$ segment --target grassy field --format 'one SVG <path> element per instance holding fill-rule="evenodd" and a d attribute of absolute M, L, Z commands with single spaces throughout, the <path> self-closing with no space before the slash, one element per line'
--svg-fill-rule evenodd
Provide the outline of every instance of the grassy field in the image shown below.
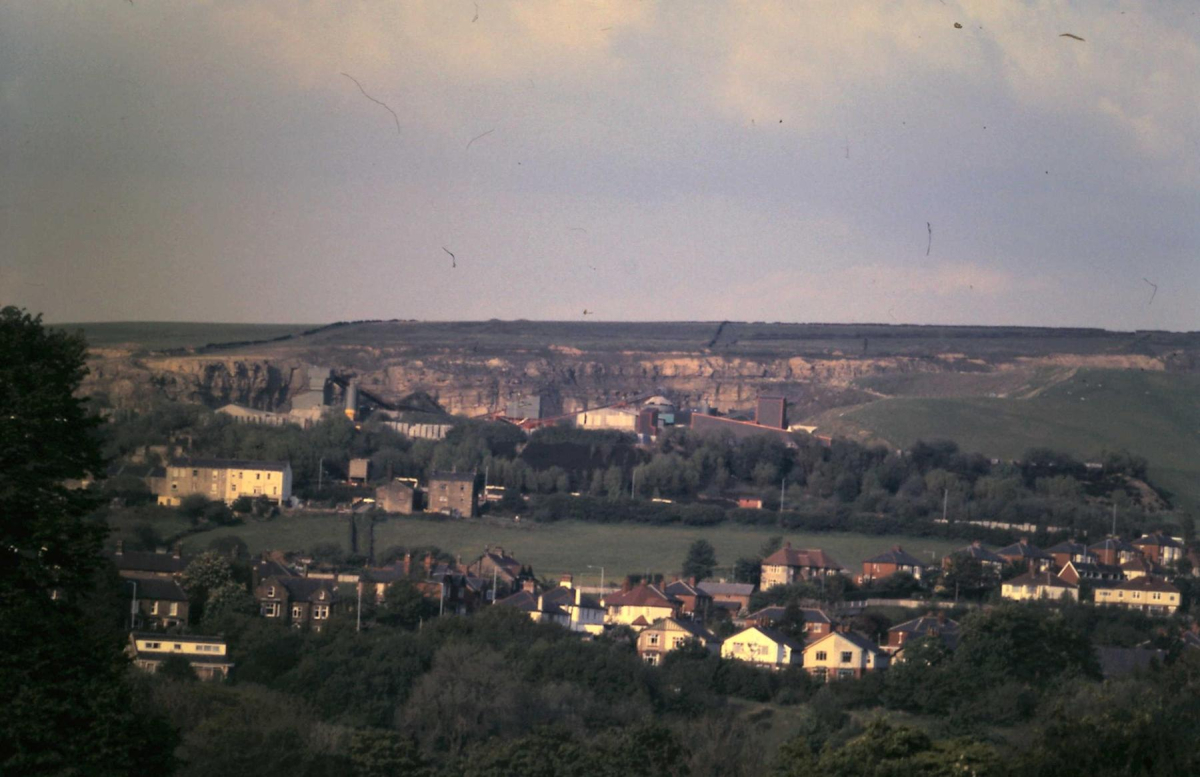
<path fill-rule="evenodd" d="M 1068 380 L 1058 383 L 1027 399 L 981 398 L 886 398 L 852 410 L 827 412 L 832 429 L 853 435 L 873 437 L 904 448 L 919 439 L 953 439 L 964 449 L 1000 458 L 1018 458 L 1030 447 L 1043 446 L 1066 451 L 1088 460 L 1106 449 L 1126 448 L 1149 459 L 1151 481 L 1175 493 L 1182 505 L 1195 509 L 1200 503 L 1200 376 L 1174 373 L 1103 370 L 1081 370 Z"/>
<path fill-rule="evenodd" d="M 739 556 L 754 556 L 765 541 L 779 531 L 730 525 L 700 528 L 676 526 L 660 527 L 627 524 L 607 525 L 578 522 L 546 524 L 501 522 L 485 520 L 432 520 L 394 517 L 376 526 L 376 550 L 381 553 L 389 547 L 434 545 L 465 558 L 479 555 L 486 545 L 500 546 L 543 576 L 567 573 L 598 582 L 600 565 L 610 579 L 647 570 L 669 574 L 679 570 L 689 545 L 698 538 L 705 538 L 715 546 L 719 563 L 730 567 Z M 269 549 L 308 549 L 319 543 L 332 542 L 348 547 L 348 532 L 346 515 L 297 513 L 269 522 L 221 528 L 186 538 L 184 545 L 187 552 L 201 552 L 216 538 L 233 534 L 242 538 L 254 553 Z M 897 544 L 922 558 L 940 557 L 950 550 L 965 545 L 965 541 L 882 535 L 870 536 L 842 533 L 807 534 L 793 533 L 783 535 L 796 547 L 821 547 L 850 569 L 858 569 L 861 560 Z"/>
<path fill-rule="evenodd" d="M 124 347 L 134 350 L 157 350 L 201 346 L 212 343 L 235 342 L 269 339 L 287 334 L 294 334 L 319 326 L 310 324 L 251 324 L 176 322 L 107 322 L 103 323 L 61 323 L 52 326 L 72 332 L 82 330 L 90 345 L 101 348 Z"/>

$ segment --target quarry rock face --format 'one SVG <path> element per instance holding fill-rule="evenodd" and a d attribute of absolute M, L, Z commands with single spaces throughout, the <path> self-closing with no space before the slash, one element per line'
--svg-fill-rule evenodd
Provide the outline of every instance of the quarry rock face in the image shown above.
<path fill-rule="evenodd" d="M 157 398 L 217 407 L 231 402 L 263 410 L 287 410 L 293 397 L 308 386 L 308 365 L 315 365 L 389 403 L 419 391 L 434 397 L 448 412 L 469 416 L 500 412 L 514 399 L 541 395 L 567 413 L 664 393 L 685 406 L 706 403 L 722 410 L 751 408 L 759 394 L 785 395 L 790 402 L 789 418 L 794 422 L 830 409 L 901 393 L 944 395 L 970 385 L 975 394 L 1018 396 L 1079 368 L 1190 371 L 1200 370 L 1200 336 L 1183 333 L 1017 328 L 707 322 L 627 323 L 532 322 L 528 321 L 440 322 L 381 321 L 340 323 L 268 340 L 150 352 L 108 347 L 93 349 L 83 390 L 118 408 L 141 408 Z"/>

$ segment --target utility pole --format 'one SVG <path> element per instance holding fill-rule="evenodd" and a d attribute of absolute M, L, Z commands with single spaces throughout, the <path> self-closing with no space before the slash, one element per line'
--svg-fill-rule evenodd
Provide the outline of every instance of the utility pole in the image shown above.
<path fill-rule="evenodd" d="M 1117 536 L 1117 505 L 1115 501 L 1113 503 L 1112 532 L 1112 537 L 1115 539 Z"/>
<path fill-rule="evenodd" d="M 322 486 L 323 464 L 323 457 L 319 458 L 318 471 L 318 494 L 319 496 Z"/>
<path fill-rule="evenodd" d="M 497 600 L 497 589 L 498 567 L 493 563 L 493 585 L 491 590 L 492 604 L 494 605 Z"/>
<path fill-rule="evenodd" d="M 601 599 L 604 595 L 604 591 L 605 571 L 604 566 L 600 565 L 590 565 L 590 564 L 586 566 L 590 569 L 600 568 L 600 576 Z"/>
<path fill-rule="evenodd" d="M 784 476 L 781 482 L 781 499 L 779 512 L 782 513 L 784 510 L 785 498 L 786 480 L 786 476 Z"/>
<path fill-rule="evenodd" d="M 133 594 L 131 599 L 130 612 L 130 630 L 133 631 L 136 627 L 137 601 L 136 590 L 137 592 L 137 584 L 136 580 L 129 580 L 133 587 Z"/>
<path fill-rule="evenodd" d="M 636 498 L 635 492 L 636 490 L 636 467 L 632 471 L 631 496 L 631 500 Z"/>
<path fill-rule="evenodd" d="M 356 633 L 361 631 L 361 618 L 362 592 L 363 584 L 360 572 L 360 578 L 357 587 L 357 598 L 356 621 Z"/>
<path fill-rule="evenodd" d="M 942 519 L 943 523 L 947 522 L 948 494 L 948 488 L 944 488 Z"/>

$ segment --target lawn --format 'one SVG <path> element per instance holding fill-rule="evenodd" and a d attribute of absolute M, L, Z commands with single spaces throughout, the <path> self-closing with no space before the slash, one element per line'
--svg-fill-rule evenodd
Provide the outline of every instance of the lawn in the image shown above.
<path fill-rule="evenodd" d="M 1200 378 L 1191 374 L 1105 370 L 1081 370 L 1073 377 L 1028 399 L 984 398 L 895 398 L 881 400 L 844 412 L 839 420 L 848 432 L 855 426 L 898 447 L 907 447 L 919 439 L 954 439 L 963 449 L 1005 459 L 1019 458 L 1028 448 L 1042 446 L 1064 451 L 1088 461 L 1107 449 L 1125 448 L 1147 458 L 1150 464 L 1150 480 L 1174 493 L 1184 507 L 1200 507 Z"/>
<path fill-rule="evenodd" d="M 460 520 L 394 517 L 376 526 L 376 550 L 380 553 L 390 547 L 433 545 L 464 558 L 478 556 L 487 545 L 502 547 L 524 563 L 532 565 L 540 577 L 568 573 L 598 582 L 601 565 L 609 579 L 649 571 L 670 574 L 679 570 L 690 544 L 701 537 L 712 543 L 726 574 L 737 557 L 755 556 L 765 541 L 779 531 L 728 524 L 701 528 L 678 526 L 659 527 L 636 524 L 602 524 L 571 522 L 518 524 L 488 519 Z M 348 527 L 346 515 L 293 513 L 271 522 L 221 528 L 186 538 L 184 547 L 189 553 L 203 550 L 216 538 L 229 535 L 240 536 L 254 553 L 269 549 L 308 549 L 319 543 L 332 542 L 348 547 Z M 783 536 L 796 547 L 821 547 L 848 568 L 858 570 L 861 560 L 897 544 L 922 558 L 938 558 L 966 541 L 884 535 L 870 536 L 846 533 L 803 534 L 790 533 Z"/>

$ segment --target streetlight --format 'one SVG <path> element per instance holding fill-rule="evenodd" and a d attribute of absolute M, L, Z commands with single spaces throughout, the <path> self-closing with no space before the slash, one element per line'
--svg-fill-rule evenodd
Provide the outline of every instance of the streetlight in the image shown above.
<path fill-rule="evenodd" d="M 137 585 L 136 580 L 126 580 L 133 586 L 133 590 L 130 607 L 130 630 L 133 631 L 136 627 L 137 601 Z"/>

